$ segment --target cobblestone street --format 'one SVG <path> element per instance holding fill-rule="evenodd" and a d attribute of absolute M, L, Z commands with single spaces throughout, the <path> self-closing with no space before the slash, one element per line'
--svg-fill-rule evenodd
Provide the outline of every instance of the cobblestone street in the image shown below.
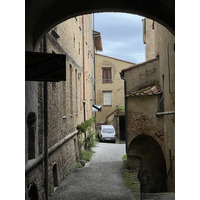
<path fill-rule="evenodd" d="M 76 170 L 69 175 L 62 183 L 51 199 L 52 200 L 63 200 L 67 199 L 74 200 L 131 200 L 130 190 L 126 188 L 123 180 L 122 169 L 121 171 L 122 163 L 122 157 L 125 153 L 125 144 L 100 143 L 94 149 L 95 153 L 91 161 L 83 168 Z"/>

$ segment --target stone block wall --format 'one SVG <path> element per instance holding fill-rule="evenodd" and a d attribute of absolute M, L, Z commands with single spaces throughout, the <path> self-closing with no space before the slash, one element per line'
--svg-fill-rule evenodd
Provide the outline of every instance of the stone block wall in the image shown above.
<path fill-rule="evenodd" d="M 127 93 L 142 88 L 142 86 L 150 84 L 152 82 L 158 81 L 160 87 L 162 91 L 162 94 L 159 101 L 162 102 L 162 108 L 157 109 L 157 112 L 168 112 L 175 111 L 175 44 L 175 40 L 174 35 L 169 32 L 166 28 L 156 22 L 151 21 L 153 20 L 146 19 L 145 39 L 146 41 L 146 56 L 147 62 L 139 64 L 135 67 L 130 69 L 125 70 L 125 77 L 127 81 Z M 146 121 L 146 124 L 141 124 L 141 129 L 137 131 L 142 133 L 145 126 L 148 125 L 150 130 L 154 130 L 154 126 L 157 126 L 157 122 L 162 125 L 162 132 L 156 131 L 156 129 L 154 133 L 150 131 L 150 135 L 157 141 L 161 148 L 164 156 L 165 157 L 166 167 L 167 187 L 168 191 L 175 192 L 175 115 L 173 114 L 162 115 L 155 118 L 156 111 L 154 108 L 154 116 L 148 117 L 144 116 L 144 113 L 138 113 L 136 111 L 132 111 L 136 113 L 130 113 L 128 109 L 128 117 L 133 123 L 137 125 L 142 120 Z M 130 97 L 127 99 L 134 98 L 134 103 L 137 99 L 142 97 Z M 131 129 L 128 133 L 132 140 L 133 139 Z M 139 108 L 143 109 L 148 103 L 142 102 L 145 103 Z M 155 119 L 156 124 L 150 121 L 150 119 Z M 154 101 L 153 104 L 149 104 L 149 107 L 153 107 L 151 106 L 156 103 Z M 137 115 L 141 114 L 141 118 Z M 153 98 L 152 96 L 147 98 Z M 148 107 L 147 110 L 148 113 Z"/>
<path fill-rule="evenodd" d="M 82 20 L 82 16 L 78 16 L 78 17 L 70 19 L 55 27 L 47 33 L 47 53 L 66 54 L 66 81 L 48 83 L 48 128 L 49 166 L 48 170 L 49 180 L 49 195 L 53 194 L 55 188 L 63 181 L 73 168 L 79 157 L 78 147 L 77 143 L 76 126 L 84 121 L 83 114 L 83 65 Z M 44 108 L 43 104 L 44 99 L 43 94 L 44 90 L 44 86 L 43 82 L 36 82 L 34 88 L 28 92 L 34 90 L 33 95 L 35 99 L 37 110 L 36 114 L 35 133 L 35 159 L 27 160 L 26 171 L 26 183 L 25 187 L 26 195 L 26 200 L 31 199 L 31 195 L 36 195 L 35 198 L 41 199 L 45 199 L 44 176 L 44 166 L 43 162 L 44 156 L 44 143 L 43 139 L 44 131 Z M 93 46 L 92 23 L 92 15 L 84 16 L 85 25 L 84 23 L 85 45 L 85 62 L 87 66 L 87 72 L 85 76 L 86 80 L 86 116 L 86 120 L 92 117 L 92 107 L 94 100 L 94 57 Z M 43 41 L 41 41 L 40 50 L 42 53 L 43 49 Z M 64 143 L 62 141 L 70 136 Z M 58 148 L 54 148 L 59 144 L 61 144 Z M 26 138 L 28 138 L 28 134 L 27 132 Z M 28 145 L 26 145 L 26 149 L 28 149 Z M 30 104 L 29 107 L 33 105 Z"/>
<path fill-rule="evenodd" d="M 171 111 L 175 111 L 175 38 L 173 34 L 169 32 L 166 28 L 158 23 L 155 23 L 155 31 L 154 29 L 155 35 L 155 55 L 159 55 L 160 69 L 160 75 L 161 85 L 163 89 L 164 93 L 163 92 L 164 101 L 163 99 L 164 105 L 164 111 L 166 112 Z M 168 187 L 168 191 L 175 192 L 175 114 L 170 114 L 172 115 L 167 115 L 161 116 L 164 121 L 164 126 L 165 148 L 165 152 L 167 171 L 168 176 L 167 177 Z"/>

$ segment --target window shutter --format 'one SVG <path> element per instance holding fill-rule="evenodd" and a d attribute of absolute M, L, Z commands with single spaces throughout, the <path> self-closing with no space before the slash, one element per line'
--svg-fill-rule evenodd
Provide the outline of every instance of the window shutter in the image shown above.
<path fill-rule="evenodd" d="M 107 82 L 110 82 L 111 80 L 111 69 L 108 69 L 107 72 Z"/>
<path fill-rule="evenodd" d="M 103 82 L 106 82 L 106 78 L 107 80 L 106 75 L 106 69 L 103 69 Z"/>
<path fill-rule="evenodd" d="M 102 69 L 103 75 L 103 82 L 112 82 L 111 69 L 112 68 L 104 68 Z"/>
<path fill-rule="evenodd" d="M 104 92 L 104 105 L 112 105 L 111 98 L 111 92 Z"/>

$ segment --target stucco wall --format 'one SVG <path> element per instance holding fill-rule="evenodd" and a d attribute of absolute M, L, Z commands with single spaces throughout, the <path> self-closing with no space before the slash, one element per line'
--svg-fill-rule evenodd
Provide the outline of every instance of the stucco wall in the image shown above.
<path fill-rule="evenodd" d="M 122 70 L 125 73 L 124 76 L 126 80 L 126 92 L 127 94 L 132 91 L 136 91 L 137 89 L 145 87 L 151 85 L 160 81 L 160 72 L 159 65 L 159 61 L 158 57 L 147 62 L 141 63 L 129 68 Z"/>
<path fill-rule="evenodd" d="M 157 23 L 155 23 L 155 38 L 157 38 L 155 41 L 155 55 L 159 55 L 160 61 L 160 79 L 163 80 L 161 84 L 164 89 L 164 111 L 175 111 L 175 51 L 174 47 L 175 43 L 175 39 L 174 35 L 169 32 L 166 28 L 161 25 Z M 164 122 L 165 147 L 166 162 L 167 168 L 167 172 L 169 172 L 167 181 L 168 181 L 168 190 L 170 191 L 174 191 L 175 189 L 175 160 L 174 162 L 175 154 L 175 115 L 165 115 L 167 116 L 163 116 Z M 171 170 L 169 173 L 170 168 Z"/>
<path fill-rule="evenodd" d="M 120 77 L 120 73 L 122 69 L 135 65 L 134 63 L 128 62 L 110 57 L 105 56 L 97 54 L 96 53 L 95 61 L 95 65 L 96 73 L 95 71 L 96 76 L 95 81 L 96 79 L 96 102 L 97 106 L 98 104 L 102 105 L 102 110 L 101 112 L 97 112 L 96 117 L 97 124 L 98 123 L 103 123 L 106 121 L 106 117 L 114 111 L 115 111 L 117 105 L 118 106 L 124 106 L 124 83 L 122 79 Z M 102 80 L 102 68 L 105 67 L 111 67 L 112 81 L 111 83 L 103 83 Z M 103 91 L 112 91 L 112 106 L 103 106 Z"/>

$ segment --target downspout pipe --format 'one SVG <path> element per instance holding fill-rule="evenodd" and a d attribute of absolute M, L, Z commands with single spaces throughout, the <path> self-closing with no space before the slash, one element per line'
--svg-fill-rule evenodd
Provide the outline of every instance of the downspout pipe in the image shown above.
<path fill-rule="evenodd" d="M 84 33 L 84 15 L 82 15 L 82 39 L 83 45 L 82 43 L 83 53 L 83 102 L 85 99 L 85 40 L 84 36 L 85 38 Z"/>
<path fill-rule="evenodd" d="M 85 109 L 86 102 L 85 95 L 86 97 L 85 92 L 85 40 L 84 36 L 85 38 L 84 33 L 84 15 L 82 15 L 82 39 L 83 45 L 82 43 L 83 53 L 83 104 L 84 120 L 85 123 L 86 119 L 86 107 Z M 86 143 L 86 132 L 84 133 L 85 141 L 85 151 L 87 146 Z"/>
<path fill-rule="evenodd" d="M 127 104 L 126 89 L 126 80 L 124 76 L 124 72 L 122 71 L 121 70 L 120 75 L 121 79 L 124 80 L 124 91 L 125 105 L 125 129 L 126 143 L 126 153 L 128 156 L 128 131 L 127 128 L 128 130 L 127 117 Z"/>
<path fill-rule="evenodd" d="M 48 196 L 49 191 L 48 184 L 48 86 L 47 81 L 44 81 L 44 180 L 45 192 L 46 200 L 48 200 Z M 43 52 L 46 53 L 47 53 L 47 39 L 46 34 L 43 38 Z"/>
<path fill-rule="evenodd" d="M 95 34 L 94 30 L 95 26 L 95 22 L 94 13 L 93 14 L 93 51 L 94 65 L 94 103 L 96 106 L 96 71 L 95 66 L 96 68 L 95 63 L 95 55 L 96 57 L 95 52 Z M 95 131 L 97 128 L 96 120 L 95 121 Z M 96 119 L 96 112 L 94 112 L 95 118 Z"/>

